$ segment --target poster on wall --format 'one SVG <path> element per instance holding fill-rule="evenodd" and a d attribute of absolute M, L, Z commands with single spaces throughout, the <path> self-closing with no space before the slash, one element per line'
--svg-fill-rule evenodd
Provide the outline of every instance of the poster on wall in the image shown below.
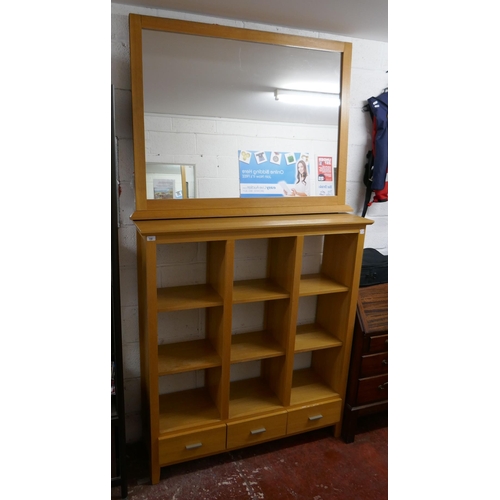
<path fill-rule="evenodd" d="M 175 182 L 173 179 L 153 179 L 153 183 L 154 199 L 170 199 L 174 198 L 174 194 Z"/>
<path fill-rule="evenodd" d="M 330 156 L 317 156 L 317 195 L 322 196 L 332 196 L 335 194 L 334 187 L 334 181 L 333 158 Z"/>
<path fill-rule="evenodd" d="M 238 150 L 239 166 L 240 198 L 263 197 L 308 196 L 313 194 L 309 163 L 309 153 L 245 150 Z"/>

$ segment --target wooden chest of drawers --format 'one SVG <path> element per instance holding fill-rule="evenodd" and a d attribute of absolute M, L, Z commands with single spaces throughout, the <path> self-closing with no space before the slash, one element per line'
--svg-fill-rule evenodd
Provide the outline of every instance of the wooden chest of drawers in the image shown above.
<path fill-rule="evenodd" d="M 351 359 L 344 411 L 342 434 L 343 440 L 348 443 L 354 441 L 358 417 L 387 410 L 388 406 L 388 284 L 384 284 L 360 288 L 358 297 L 357 312 L 352 346 Z"/>

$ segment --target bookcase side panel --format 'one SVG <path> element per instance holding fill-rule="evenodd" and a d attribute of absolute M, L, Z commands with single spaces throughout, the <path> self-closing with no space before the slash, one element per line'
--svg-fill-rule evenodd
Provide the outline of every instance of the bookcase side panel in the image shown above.
<path fill-rule="evenodd" d="M 150 450 L 151 461 L 150 465 L 152 478 L 159 475 L 158 448 L 159 422 L 158 356 L 157 339 L 157 300 L 156 241 L 137 234 L 138 263 L 139 304 L 141 375 L 141 383 L 143 406 L 146 412 L 149 441 L 148 446 Z"/>

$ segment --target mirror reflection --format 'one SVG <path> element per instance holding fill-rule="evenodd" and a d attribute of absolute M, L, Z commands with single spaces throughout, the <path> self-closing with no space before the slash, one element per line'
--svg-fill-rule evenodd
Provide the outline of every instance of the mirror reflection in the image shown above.
<path fill-rule="evenodd" d="M 332 196 L 337 194 L 337 151 L 340 92 L 340 54 L 332 51 L 307 49 L 149 30 L 143 30 L 143 72 L 146 150 L 147 199 L 224 198 L 251 198 L 315 196 Z"/>
<path fill-rule="evenodd" d="M 195 177 L 193 165 L 179 165 L 156 163 L 146 163 L 146 180 L 147 198 L 159 200 L 170 199 L 187 199 L 196 197 L 195 188 Z"/>

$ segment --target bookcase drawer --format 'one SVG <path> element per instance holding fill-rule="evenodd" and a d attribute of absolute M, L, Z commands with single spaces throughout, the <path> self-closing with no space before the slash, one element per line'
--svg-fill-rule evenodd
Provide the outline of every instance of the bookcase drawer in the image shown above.
<path fill-rule="evenodd" d="M 287 413 L 285 410 L 283 412 L 266 417 L 259 417 L 233 423 L 229 422 L 227 425 L 227 449 L 251 445 L 286 435 Z"/>
<path fill-rule="evenodd" d="M 339 399 L 338 401 L 320 404 L 312 405 L 305 408 L 293 409 L 289 410 L 288 415 L 287 434 L 302 432 L 329 425 L 332 425 L 340 421 L 341 409 L 341 402 Z"/>
<path fill-rule="evenodd" d="M 226 435 L 226 424 L 221 424 L 204 430 L 192 432 L 188 432 L 169 437 L 159 438 L 159 463 L 162 465 L 188 460 L 214 453 L 225 451 Z"/>

